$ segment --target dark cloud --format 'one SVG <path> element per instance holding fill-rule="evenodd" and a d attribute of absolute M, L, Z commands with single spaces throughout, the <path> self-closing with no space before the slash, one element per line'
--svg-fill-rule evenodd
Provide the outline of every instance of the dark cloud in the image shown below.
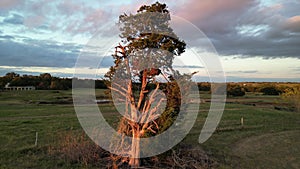
<path fill-rule="evenodd" d="M 106 56 L 104 57 L 103 57 L 100 64 L 100 68 L 107 68 L 114 65 L 114 61 L 112 57 L 113 56 Z"/>
<path fill-rule="evenodd" d="M 170 11 L 176 15 L 183 17 L 189 20 L 204 32 L 212 42 L 216 48 L 218 53 L 222 55 L 236 55 L 242 57 L 246 57 L 261 56 L 265 58 L 270 58 L 291 57 L 300 58 L 300 1 L 283 1 L 272 6 L 261 6 L 258 0 L 228 0 L 224 1 L 216 0 L 189 0 L 181 5 L 171 6 Z M 48 0 L 34 1 L 2 0 L 0 3 L 0 8 L 4 9 L 14 8 L 15 12 L 12 10 L 8 12 L 0 12 L 5 17 L 2 23 L 12 27 L 24 25 L 35 29 L 30 29 L 28 33 L 35 33 L 39 30 L 47 30 L 47 33 L 63 33 L 66 37 L 71 35 L 90 36 L 96 32 L 102 30 L 101 36 L 109 36 L 119 34 L 112 27 L 104 25 L 110 22 L 114 23 L 118 19 L 118 15 L 128 10 L 133 11 L 137 9 L 143 2 L 122 4 L 103 5 L 104 2 L 94 1 L 95 6 L 87 5 L 90 3 L 85 3 L 69 1 L 52 1 Z M 33 39 L 26 39 L 21 43 L 15 41 L 14 37 L 6 35 L 0 35 L 0 45 L 1 49 L 0 54 L 1 60 L 0 65 L 7 65 L 62 66 L 73 67 L 77 56 L 80 52 L 81 47 L 73 44 L 65 44 L 49 41 L 44 41 Z M 193 47 L 199 47 L 195 45 L 207 45 L 206 40 L 194 39 L 196 35 L 192 34 L 183 24 L 182 29 L 186 31 L 187 36 L 193 44 L 187 44 Z M 110 56 L 103 63 L 109 67 Z M 87 62 L 87 66 L 91 62 Z M 0 32 L 6 34 L 6 32 Z"/>
<path fill-rule="evenodd" d="M 23 24 L 24 20 L 24 17 L 20 15 L 16 14 L 11 14 L 13 15 L 9 17 L 4 19 L 3 22 L 4 23 L 13 24 L 18 25 Z"/>
<path fill-rule="evenodd" d="M 11 40 L 15 38 L 13 36 L 5 35 L 0 35 L 0 39 L 7 40 Z"/>
<path fill-rule="evenodd" d="M 13 68 L 0 68 L 0 76 L 3 76 L 7 74 L 5 73 L 14 72 L 21 75 L 27 74 L 28 75 L 38 75 L 42 73 L 38 72 L 34 72 L 24 71 Z"/>
<path fill-rule="evenodd" d="M 3 66 L 26 66 L 49 67 L 74 67 L 76 63 L 78 57 L 83 46 L 71 43 L 61 43 L 53 41 L 39 40 L 29 39 L 25 39 L 21 42 L 16 42 L 10 39 L 14 38 L 11 36 L 6 36 L 7 40 L 5 41 L 0 41 L 0 49 L 1 47 L 0 56 L 1 60 L 0 65 Z M 111 56 L 100 56 L 96 53 L 89 53 L 89 54 L 81 57 L 84 59 L 85 67 L 89 67 L 89 64 L 101 61 L 101 68 L 110 66 L 113 64 L 113 60 Z"/>
<path fill-rule="evenodd" d="M 37 28 L 44 25 L 48 29 L 54 32 L 61 32 L 65 34 L 73 36 L 78 34 L 92 36 L 105 24 L 112 21 L 112 18 L 116 20 L 112 23 L 116 23 L 118 17 L 111 17 L 113 16 L 112 12 L 114 8 L 109 7 L 107 8 L 103 7 L 103 2 L 97 1 L 91 2 L 94 4 L 92 7 L 90 1 L 89 3 L 77 1 L 68 1 L 52 0 L 54 1 L 46 0 L 41 0 L 33 3 L 27 2 L 23 10 L 26 11 L 26 16 L 24 21 L 26 26 L 32 28 Z M 106 35 L 107 31 L 103 34 Z"/>
<path fill-rule="evenodd" d="M 296 16 L 294 15 L 299 15 L 299 1 L 295 0 L 293 1 L 283 1 L 283 2 L 281 6 L 281 7 L 285 9 L 286 10 L 283 10 L 279 11 L 280 14 L 284 16 L 291 17 Z"/>
<path fill-rule="evenodd" d="M 73 67 L 75 63 L 78 53 L 66 52 L 69 50 L 64 45 L 58 46 L 60 45 L 54 45 L 52 46 L 42 41 L 37 41 L 29 43 L 20 43 L 9 40 L 10 41 L 0 41 L 0 49 L 1 47 L 0 55 L 1 61 L 0 65 L 5 66 L 34 66 L 57 67 Z"/>
<path fill-rule="evenodd" d="M 272 6 L 262 6 L 257 0 L 243 0 L 245 1 L 235 0 L 220 1 L 214 0 L 204 0 L 200 1 L 196 0 L 191 0 L 177 10 L 177 14 L 188 19 L 203 31 L 208 37 L 221 55 L 240 55 L 243 57 L 262 56 L 266 58 L 291 57 L 300 58 L 300 10 L 300 1 L 282 1 L 279 3 Z"/>
<path fill-rule="evenodd" d="M 218 52 L 223 55 L 241 55 L 241 57 L 261 56 L 265 58 L 276 58 L 293 57 L 300 58 L 300 51 L 299 47 L 300 41 L 300 36 L 296 36 L 296 37 L 278 40 L 266 39 L 260 38 L 256 38 L 248 37 L 232 39 L 229 37 L 220 37 L 220 39 L 216 40 L 213 41 L 214 44 Z"/>

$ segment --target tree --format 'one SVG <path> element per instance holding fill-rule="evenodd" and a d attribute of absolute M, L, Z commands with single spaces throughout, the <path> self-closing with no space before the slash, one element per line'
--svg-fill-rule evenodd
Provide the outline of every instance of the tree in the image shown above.
<path fill-rule="evenodd" d="M 190 80 L 193 74 L 187 75 L 182 75 L 177 71 L 172 68 L 174 56 L 180 56 L 185 50 L 186 45 L 184 41 L 180 40 L 169 25 L 171 18 L 166 5 L 157 2 L 149 6 L 145 5 L 140 7 L 135 14 L 126 14 L 120 15 L 119 20 L 121 42 L 115 48 L 115 54 L 112 55 L 114 59 L 114 64 L 105 75 L 108 81 L 108 88 L 111 89 L 114 99 L 122 100 L 125 104 L 123 117 L 120 121 L 118 128 L 118 132 L 132 137 L 130 145 L 130 158 L 119 157 L 113 157 L 123 163 L 125 160 L 131 167 L 138 167 L 140 164 L 139 158 L 140 151 L 139 142 L 139 138 L 150 136 L 162 132 L 170 126 L 176 117 L 180 109 L 179 105 L 182 101 L 178 84 L 175 79 L 179 77 L 185 80 Z M 166 85 L 161 85 L 157 79 L 165 79 Z M 159 110 L 164 108 L 162 115 L 158 114 Z M 165 107 L 161 105 L 163 101 L 167 102 Z M 159 92 L 159 89 L 162 89 L 163 93 Z M 123 140 L 120 144 L 124 144 Z M 119 146 L 112 145 L 118 148 Z"/>
<path fill-rule="evenodd" d="M 43 79 L 47 80 L 50 79 L 50 81 L 52 77 L 50 73 L 42 73 L 44 74 L 40 74 L 40 78 Z"/>
<path fill-rule="evenodd" d="M 20 75 L 14 72 L 9 72 L 8 74 L 7 72 L 5 76 L 11 79 L 11 80 L 15 78 L 15 77 L 19 77 Z"/>
<path fill-rule="evenodd" d="M 52 80 L 50 85 L 50 89 L 53 90 L 57 90 L 61 89 L 61 85 L 58 79 L 54 80 Z"/>
<path fill-rule="evenodd" d="M 4 77 L 0 77 L 0 91 L 3 90 L 3 89 L 7 83 L 6 81 L 5 83 L 5 78 Z"/>
<path fill-rule="evenodd" d="M 41 89 L 47 89 L 51 88 L 51 84 L 52 78 L 51 74 L 47 73 L 42 73 L 44 74 L 40 74 L 39 79 L 40 79 L 40 83 L 38 84 L 38 88 Z"/>

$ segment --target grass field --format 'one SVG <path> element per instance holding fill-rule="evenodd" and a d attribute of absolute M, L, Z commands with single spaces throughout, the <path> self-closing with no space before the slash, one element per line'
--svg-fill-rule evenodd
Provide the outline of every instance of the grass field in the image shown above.
<path fill-rule="evenodd" d="M 300 113 L 284 110 L 275 110 L 274 106 L 285 106 L 284 101 L 278 96 L 267 96 L 250 93 L 243 97 L 228 98 L 226 106 L 221 122 L 216 131 L 210 139 L 203 144 L 198 144 L 198 138 L 209 109 L 209 102 L 201 103 L 197 121 L 190 133 L 181 144 L 191 145 L 195 149 L 201 148 L 217 164 L 217 168 L 300 168 Z M 63 136 L 67 133 L 72 133 L 75 135 L 82 135 L 82 129 L 77 119 L 72 102 L 72 91 L 16 91 L 12 92 L 0 92 L 0 169 L 27 168 L 34 168 L 38 169 L 43 168 L 99 168 L 99 166 L 87 165 L 71 162 L 55 154 L 51 153 L 51 150 L 59 148 L 60 144 L 65 141 Z M 99 105 L 103 114 L 112 125 L 116 124 L 118 115 L 113 106 L 109 103 Z M 104 90 L 97 90 L 96 93 L 97 98 L 104 98 Z M 201 93 L 201 99 L 209 100 L 209 95 L 206 93 Z M 36 132 L 38 132 L 38 145 L 35 147 Z M 243 127 L 240 122 L 242 116 L 244 120 Z"/>

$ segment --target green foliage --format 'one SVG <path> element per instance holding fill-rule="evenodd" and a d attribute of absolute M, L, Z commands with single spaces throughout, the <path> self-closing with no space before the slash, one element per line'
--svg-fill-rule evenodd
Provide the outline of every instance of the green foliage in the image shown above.
<path fill-rule="evenodd" d="M 0 77 L 0 89 L 4 89 L 5 85 L 10 82 L 10 86 L 34 86 L 39 90 L 67 90 L 72 88 L 72 80 L 74 79 L 66 78 L 60 78 L 51 76 L 51 74 L 47 73 L 40 74 L 39 76 L 27 75 L 20 75 L 13 72 L 11 72 L 2 77 Z M 106 85 L 105 85 L 103 80 L 95 80 L 95 87 L 99 89 L 106 89 Z M 92 80 L 84 80 L 89 82 Z"/>
<path fill-rule="evenodd" d="M 262 88 L 261 87 L 260 92 L 261 92 L 265 95 L 279 95 L 283 92 L 281 91 L 275 86 L 266 86 Z"/>
<path fill-rule="evenodd" d="M 160 4 L 158 2 L 149 6 L 143 6 L 138 10 L 137 14 L 129 14 L 131 15 L 124 14 L 119 17 L 119 24 L 121 32 L 120 36 L 126 51 L 121 56 L 117 53 L 113 55 L 115 61 L 115 65 L 111 67 L 109 72 L 105 76 L 111 79 L 114 76 L 116 69 L 121 69 L 122 62 L 124 61 L 124 55 L 129 58 L 132 67 L 132 71 L 142 71 L 146 67 L 160 68 L 164 67 L 165 69 L 173 67 L 172 66 L 174 55 L 179 55 L 184 52 L 186 46 L 185 42 L 180 40 L 173 31 L 169 24 L 170 19 L 170 15 L 165 4 Z M 169 51 L 165 53 L 161 53 L 162 50 Z"/>
<path fill-rule="evenodd" d="M 281 95 L 283 99 L 288 101 L 288 103 L 296 110 L 294 111 L 300 112 L 300 86 L 292 88 L 289 88 L 285 89 L 284 93 Z"/>
<path fill-rule="evenodd" d="M 234 85 L 228 85 L 227 91 L 227 95 L 230 96 L 244 96 L 245 94 L 245 92 L 243 88 L 238 85 L 232 86 Z"/>
<path fill-rule="evenodd" d="M 8 73 L 4 76 L 2 77 L 0 77 L 0 89 L 3 89 L 7 83 L 11 82 L 14 78 L 19 77 L 19 74 L 12 72 Z"/>
<path fill-rule="evenodd" d="M 161 133 L 167 129 L 168 127 L 172 125 L 174 120 L 176 120 L 176 118 L 180 110 L 181 100 L 181 92 L 179 87 L 176 81 L 174 81 L 166 84 L 166 88 L 164 90 L 165 95 L 166 93 L 167 99 L 167 103 L 165 111 L 162 114 L 157 120 L 157 124 L 160 126 L 159 133 Z"/>
<path fill-rule="evenodd" d="M 122 32 L 120 36 L 125 39 L 129 42 L 128 47 L 128 51 L 129 53 L 138 49 L 159 49 L 166 50 L 173 54 L 173 55 L 161 56 L 157 54 L 155 55 L 160 57 L 158 58 L 154 58 L 158 61 L 156 63 L 154 59 L 155 64 L 159 64 L 159 66 L 172 66 L 168 64 L 173 60 L 173 56 L 174 55 L 178 55 L 177 56 L 184 52 L 186 45 L 184 41 L 181 41 L 173 31 L 169 24 L 171 18 L 168 10 L 166 4 L 162 4 L 158 2 L 148 6 L 147 5 L 141 6 L 136 15 L 129 15 L 129 16 L 125 14 L 120 16 L 119 21 L 120 25 L 120 29 Z M 159 61 L 163 59 L 163 62 Z"/>
<path fill-rule="evenodd" d="M 211 89 L 211 84 L 207 82 L 200 82 L 202 83 L 198 83 L 198 87 L 199 91 L 210 91 Z"/>
<path fill-rule="evenodd" d="M 14 79 L 15 78 L 20 76 L 20 75 L 14 72 L 8 72 L 10 73 L 6 73 L 5 77 L 6 77 L 10 80 Z"/>

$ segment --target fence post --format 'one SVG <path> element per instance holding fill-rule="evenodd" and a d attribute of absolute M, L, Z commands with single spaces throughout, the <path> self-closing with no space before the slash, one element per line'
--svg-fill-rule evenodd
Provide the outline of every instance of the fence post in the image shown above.
<path fill-rule="evenodd" d="M 36 133 L 35 146 L 37 146 L 38 142 L 38 132 L 36 132 Z"/>

